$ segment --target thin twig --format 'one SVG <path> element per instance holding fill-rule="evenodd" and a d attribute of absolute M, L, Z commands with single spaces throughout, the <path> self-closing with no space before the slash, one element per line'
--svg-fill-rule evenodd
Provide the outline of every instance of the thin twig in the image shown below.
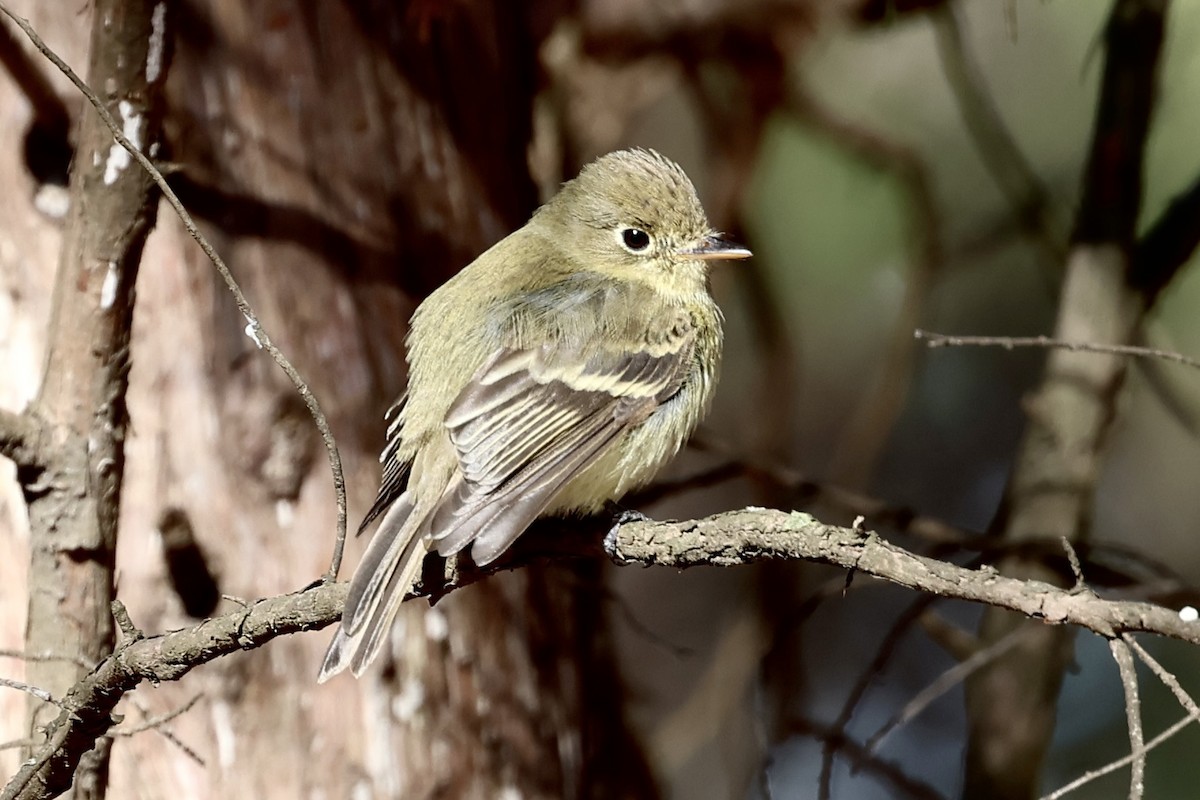
<path fill-rule="evenodd" d="M 1034 347 L 1063 349 L 1071 351 L 1161 359 L 1200 369 L 1200 359 L 1175 352 L 1133 345 L 1103 344 L 1066 341 L 1045 336 L 1025 337 L 979 336 L 954 336 L 918 329 L 913 332 L 916 339 L 925 341 L 929 348 L 971 346 L 992 346 L 1007 349 Z"/>
<path fill-rule="evenodd" d="M 1125 706 L 1131 749 L 1131 770 L 1129 800 L 1141 800 L 1144 794 L 1146 752 L 1141 715 L 1138 681 L 1133 655 L 1128 645 L 1120 638 L 1109 639 L 1109 646 L 1120 673 L 1125 699 Z"/>
<path fill-rule="evenodd" d="M 1069 539 L 1064 536 L 1060 540 L 1067 557 L 1070 568 L 1075 581 L 1075 585 L 1074 589 L 1077 591 L 1088 590 L 1084 577 L 1079 557 L 1076 550 Z"/>
<path fill-rule="evenodd" d="M 334 551 L 329 569 L 323 578 L 326 583 L 335 580 L 340 567 L 346 534 L 347 504 L 343 470 L 339 452 L 327 420 L 314 394 L 287 357 L 272 342 L 230 270 L 198 228 L 195 222 L 157 167 L 131 143 L 95 92 L 53 51 L 49 48 L 27 21 L 10 10 L 4 3 L 0 1 L 0 10 L 17 24 L 40 52 L 56 66 L 88 100 L 111 131 L 115 139 L 151 177 L 181 220 L 185 228 L 217 269 L 232 295 L 239 310 L 247 321 L 247 333 L 261 348 L 265 350 L 288 377 L 308 408 L 325 444 L 333 477 L 337 509 L 337 533 Z"/>
<path fill-rule="evenodd" d="M 61 662 L 72 663 L 86 670 L 90 670 L 96 665 L 81 657 L 50 653 L 44 653 L 32 654 L 25 651 L 13 649 L 0 649 L 0 658 L 11 658 L 31 662 Z"/>
<path fill-rule="evenodd" d="M 1133 762 L 1135 755 L 1131 754 L 1115 760 L 1095 770 L 1090 771 L 1048 794 L 1042 796 L 1037 800 L 1056 800 L 1095 780 L 1111 773 Z M 1189 714 L 1172 725 L 1147 743 L 1142 751 L 1147 754 L 1158 746 L 1176 735 L 1183 729 L 1197 720 L 1198 716 Z"/>
<path fill-rule="evenodd" d="M 1200 706 L 1181 685 L 1175 675 L 1168 671 L 1140 645 L 1132 634 L 1126 633 L 1121 638 L 1135 651 L 1138 656 L 1172 692 L 1186 711 L 1195 718 L 1200 719 Z"/>
<path fill-rule="evenodd" d="M 937 699 L 962 683 L 973 674 L 1015 646 L 1029 632 L 1029 628 L 1021 627 L 1013 630 L 997 641 L 977 650 L 969 657 L 942 673 L 928 686 L 917 694 L 899 711 L 866 740 L 864 745 L 868 752 L 875 752 L 887 736 L 916 717 Z"/>
<path fill-rule="evenodd" d="M 26 693 L 44 702 L 49 703 L 57 707 L 66 709 L 62 702 L 55 699 L 50 692 L 42 688 L 30 685 L 26 683 L 10 679 L 0 677 L 0 687 L 5 687 Z"/>
<path fill-rule="evenodd" d="M 895 797 L 907 796 L 921 800 L 944 800 L 944 796 L 933 787 L 908 774 L 900 767 L 872 753 L 847 735 L 843 729 L 801 718 L 793 721 L 793 727 L 799 732 L 809 734 L 848 759 L 856 769 L 874 777 Z"/>
<path fill-rule="evenodd" d="M 870 663 L 862 673 L 848 695 L 838 716 L 831 725 L 832 730 L 846 731 L 856 710 L 875 680 L 888 664 L 901 641 L 914 626 L 917 621 L 938 598 L 933 594 L 916 597 L 893 622 Z M 823 749 L 818 794 L 819 800 L 829 800 L 832 796 L 832 777 L 836 748 L 832 740 L 827 740 Z"/>
<path fill-rule="evenodd" d="M 137 725 L 124 728 L 118 728 L 110 731 L 108 735 L 115 737 L 130 737 L 148 730 L 160 727 L 190 710 L 200 699 L 204 694 L 197 693 L 183 705 L 161 715 L 151 716 L 147 714 L 147 718 Z M 139 705 L 139 709 L 145 715 L 147 711 Z"/>
<path fill-rule="evenodd" d="M 206 761 L 195 750 L 180 739 L 167 727 L 166 723 L 191 709 L 204 694 L 198 692 L 187 703 L 165 714 L 157 716 L 151 716 L 146 708 L 131 696 L 130 701 L 147 719 L 137 726 L 129 729 L 110 731 L 109 736 L 130 736 L 146 730 L 152 730 L 179 749 L 186 756 L 202 767 L 206 767 Z"/>

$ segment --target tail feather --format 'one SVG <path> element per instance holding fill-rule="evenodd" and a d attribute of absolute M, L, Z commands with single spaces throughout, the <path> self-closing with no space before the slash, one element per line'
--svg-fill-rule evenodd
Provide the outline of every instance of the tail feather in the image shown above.
<path fill-rule="evenodd" d="M 352 580 L 341 624 L 328 650 L 318 677 L 318 682 L 322 683 L 350 666 L 356 676 L 360 675 L 377 655 L 383 644 L 400 604 L 415 583 L 427 552 L 425 515 L 415 515 L 411 498 L 406 492 L 386 513 L 370 543 Z"/>

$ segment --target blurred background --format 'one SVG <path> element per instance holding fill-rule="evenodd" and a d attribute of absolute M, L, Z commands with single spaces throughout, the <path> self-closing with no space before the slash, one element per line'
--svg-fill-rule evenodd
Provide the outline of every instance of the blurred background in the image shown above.
<path fill-rule="evenodd" d="M 238 277 L 272 337 L 294 360 L 329 414 L 346 464 L 353 525 L 374 499 L 385 409 L 403 388 L 405 320 L 422 297 L 508 231 L 592 157 L 623 146 L 653 147 L 681 163 L 694 180 L 714 224 L 753 249 L 756 258 L 716 270 L 712 288 L 728 319 L 725 361 L 717 401 L 695 442 L 633 506 L 655 518 L 689 518 L 749 505 L 803 508 L 832 524 L 885 510 L 874 527 L 905 546 L 967 564 L 981 554 L 922 536 L 938 522 L 969 537 L 992 530 L 1027 419 L 1022 401 L 1040 379 L 1044 351 L 965 347 L 928 350 L 912 331 L 1011 336 L 1052 333 L 1087 164 L 1114 8 L 1167 10 L 1137 230 L 1147 230 L 1200 173 L 1200 4 L 1095 0 L 604 0 L 344 2 L 177 0 L 162 151 L 173 185 Z M 432 608 L 411 602 L 399 619 L 386 665 L 360 681 L 313 682 L 329 632 L 293 636 L 199 669 L 177 684 L 140 688 L 123 707 L 130 725 L 198 700 L 168 728 L 117 740 L 112 753 L 111 797 L 312 797 L 952 798 L 962 794 L 968 718 L 959 684 L 867 751 L 870 737 L 961 657 L 952 644 L 978 627 L 981 612 L 826 568 L 791 563 L 675 572 L 584 562 L 532 567 L 455 592 Z M 297 589 L 322 574 L 333 546 L 333 502 L 323 448 L 288 382 L 243 333 L 246 322 L 176 218 L 163 211 L 143 258 L 133 332 L 128 459 L 117 562 L 118 595 L 145 631 L 179 628 L 245 600 Z M 1135 365 L 1124 382 L 1091 510 L 1091 541 L 1133 552 L 1118 567 L 1121 596 L 1185 599 L 1198 569 L 1200 375 L 1181 366 Z M 37 394 L 65 207 L 70 136 L 8 58 L 0 83 L 0 329 L 0 406 L 18 411 Z M 1079 634 L 1040 777 L 1045 792 L 1129 751 L 1121 686 L 1105 641 Z M 0 648 L 21 649 L 29 542 L 23 501 L 9 464 L 0 466 Z M 1137 335 L 1151 347 L 1200 354 L 1200 276 L 1185 265 L 1152 305 Z M 12 1 L 55 49 L 82 70 L 93 12 L 89 2 Z M 1150 754 L 1146 797 L 1191 798 L 1200 775 L 1194 726 Z M 191 596 L 166 566 L 173 531 L 193 537 L 221 595 Z M 80 98 L 23 40 L 0 44 L 35 65 L 72 121 L 85 112 Z M 1149 678 L 1142 683 L 1149 736 L 1184 714 L 1167 690 Z M 1200 688 L 1194 647 L 1146 642 L 1188 689 Z M 0 693 L 0 740 L 22 740 L 23 695 Z M 1128 773 L 1121 770 L 1070 795 L 1081 799 L 1126 797 Z M 21 661 L 1 659 L 0 676 L 21 677 Z M 13 748 L 0 753 L 4 775 L 19 764 Z"/>

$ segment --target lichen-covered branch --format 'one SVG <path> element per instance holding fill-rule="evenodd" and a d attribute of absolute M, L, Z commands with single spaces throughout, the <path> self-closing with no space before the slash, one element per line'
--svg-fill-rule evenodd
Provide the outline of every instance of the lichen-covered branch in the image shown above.
<path fill-rule="evenodd" d="M 1145 603 L 1106 600 L 1087 590 L 1067 590 L 1044 583 L 1004 577 L 991 568 L 969 569 L 914 554 L 869 532 L 824 524 L 805 513 L 761 509 L 746 509 L 683 522 L 642 521 L 613 525 L 603 547 L 617 563 L 680 569 L 695 566 L 733 566 L 768 560 L 802 560 L 827 564 L 948 598 L 977 602 L 1016 612 L 1049 624 L 1082 627 L 1109 638 L 1130 632 L 1150 632 L 1200 645 L 1200 625 L 1184 622 L 1173 610 Z M 206 621 L 190 629 L 126 641 L 64 696 L 64 709 L 50 725 L 45 748 L 23 767 L 0 795 L 0 800 L 29 800 L 54 796 L 68 787 L 78 759 L 114 726 L 112 712 L 120 698 L 141 683 L 177 680 L 194 668 L 234 652 L 261 647 L 277 637 L 321 628 L 338 621 L 348 585 L 325 583 L 291 594 L 267 598 Z M 606 520 L 577 522 L 547 521 L 540 523 L 501 560 L 485 569 L 451 559 L 439 575 L 435 558 L 427 561 L 425 579 L 415 594 L 438 597 L 494 573 L 549 558 L 594 557 L 600 555 L 600 534 Z"/>

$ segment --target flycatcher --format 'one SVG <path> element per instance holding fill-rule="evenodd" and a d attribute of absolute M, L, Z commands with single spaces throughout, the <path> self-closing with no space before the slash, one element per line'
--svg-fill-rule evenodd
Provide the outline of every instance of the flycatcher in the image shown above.
<path fill-rule="evenodd" d="M 538 516 L 593 512 L 647 481 L 681 448 L 707 408 L 713 392 L 722 342 L 721 314 L 708 291 L 708 262 L 749 257 L 750 251 L 722 241 L 710 226 L 691 182 L 679 166 L 655 152 L 637 149 L 614 152 L 589 164 L 522 227 L 493 246 L 427 298 L 414 312 L 407 341 L 409 372 L 407 392 L 392 409 L 379 496 L 361 526 L 383 517 L 352 579 L 340 627 L 328 651 L 318 680 L 323 681 L 348 667 L 359 676 L 379 653 L 401 602 L 414 587 L 428 551 L 450 556 L 469 546 L 473 561 L 484 566 L 499 556 Z"/>

